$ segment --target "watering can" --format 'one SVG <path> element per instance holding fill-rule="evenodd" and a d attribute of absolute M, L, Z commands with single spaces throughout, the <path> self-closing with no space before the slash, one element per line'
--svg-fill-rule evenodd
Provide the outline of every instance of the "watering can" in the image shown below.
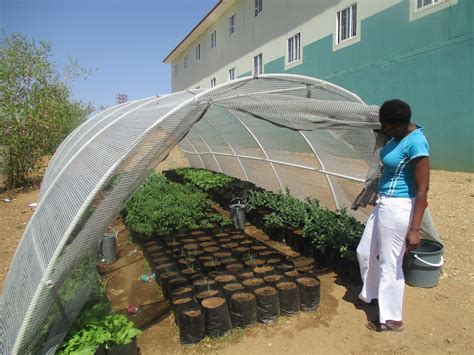
<path fill-rule="evenodd" d="M 119 232 L 110 227 L 108 227 L 114 232 L 108 232 L 104 233 L 101 239 L 100 248 L 103 259 L 106 264 L 112 264 L 117 260 L 116 243 L 118 233 Z"/>
<path fill-rule="evenodd" d="M 231 201 L 229 205 L 230 213 L 230 217 L 233 222 L 234 226 L 235 229 L 239 230 L 243 230 L 245 227 L 246 220 L 245 219 L 245 204 L 243 204 L 242 200 L 240 197 L 236 197 L 231 200 Z"/>

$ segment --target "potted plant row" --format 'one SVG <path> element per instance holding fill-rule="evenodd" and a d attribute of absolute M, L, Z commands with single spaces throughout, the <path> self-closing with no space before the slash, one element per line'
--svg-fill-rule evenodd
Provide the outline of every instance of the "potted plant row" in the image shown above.
<path fill-rule="evenodd" d="M 216 199 L 233 194 L 245 195 L 246 213 L 248 220 L 257 227 L 262 229 L 273 239 L 287 244 L 293 249 L 307 256 L 314 256 L 318 264 L 322 266 L 328 266 L 342 274 L 353 273 L 356 280 L 359 272 L 355 251 L 364 226 L 347 213 L 346 209 L 341 209 L 334 212 L 320 206 L 319 201 L 313 198 L 307 198 L 304 202 L 292 196 L 289 191 L 276 193 L 257 188 L 248 189 L 252 184 L 240 184 L 240 180 L 229 177 L 223 174 L 199 169 L 184 168 L 165 172 L 166 176 L 175 181 L 179 181 L 185 185 L 171 184 L 163 176 L 157 185 L 170 187 L 175 190 L 178 186 L 187 189 L 182 195 L 185 200 L 194 200 L 190 197 L 194 191 L 214 195 Z M 168 207 L 161 198 L 159 205 L 171 211 L 172 216 L 164 211 L 162 215 L 155 209 L 159 208 L 158 204 L 154 204 L 150 215 L 154 218 L 159 216 L 162 223 L 157 225 L 156 220 L 149 223 L 150 216 L 135 221 L 131 217 L 126 219 L 132 229 L 143 229 L 146 233 L 151 234 L 162 231 L 170 232 L 184 226 L 189 229 L 198 227 L 205 228 L 224 228 L 227 222 L 230 226 L 230 221 L 221 221 L 219 215 L 209 217 L 209 206 L 200 208 L 204 215 L 207 207 L 208 219 L 202 216 L 193 220 L 185 210 L 190 209 L 189 204 L 180 211 L 179 204 L 180 198 L 175 197 L 173 192 L 170 200 L 173 206 Z M 192 215 L 196 215 L 199 209 L 197 201 L 207 199 L 202 195 L 196 195 L 196 203 L 192 204 L 193 211 Z M 135 208 L 141 212 L 147 209 L 139 205 Z M 147 197 L 154 199 L 153 194 L 146 193 Z"/>
<path fill-rule="evenodd" d="M 205 192 L 210 195 L 213 201 L 215 201 L 223 207 L 227 208 L 230 201 L 235 197 L 245 197 L 248 190 L 255 189 L 255 185 L 249 182 L 240 180 L 223 174 L 202 169 L 190 168 L 177 168 L 179 169 L 169 170 L 164 172 L 165 176 L 171 180 L 181 183 L 189 184 Z"/>

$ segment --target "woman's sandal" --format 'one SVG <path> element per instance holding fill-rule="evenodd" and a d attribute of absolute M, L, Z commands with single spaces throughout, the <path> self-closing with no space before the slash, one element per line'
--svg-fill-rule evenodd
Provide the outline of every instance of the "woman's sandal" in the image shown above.
<path fill-rule="evenodd" d="M 380 323 L 379 319 L 375 319 L 377 320 L 369 321 L 366 325 L 366 327 L 371 330 L 379 332 L 389 331 L 398 332 L 402 332 L 403 330 L 403 322 L 401 321 L 395 321 L 389 320 L 385 323 Z"/>

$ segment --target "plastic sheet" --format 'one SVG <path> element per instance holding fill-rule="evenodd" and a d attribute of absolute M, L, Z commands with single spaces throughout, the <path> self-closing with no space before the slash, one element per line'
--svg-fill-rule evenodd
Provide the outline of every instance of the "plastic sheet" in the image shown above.
<path fill-rule="evenodd" d="M 173 290 L 172 294 L 172 298 L 173 300 L 181 298 L 185 298 L 194 297 L 194 291 L 192 287 L 192 286 L 183 286 Z"/>
<path fill-rule="evenodd" d="M 205 331 L 207 336 L 214 337 L 219 337 L 223 335 L 232 328 L 232 326 L 226 301 L 225 298 L 217 297 L 212 298 L 208 298 L 202 302 L 202 307 L 204 311 L 205 315 Z"/>
<path fill-rule="evenodd" d="M 239 292 L 233 294 L 231 298 L 231 308 L 230 314 L 233 327 L 239 327 L 243 328 L 248 327 L 256 323 L 257 319 L 256 303 L 256 299 L 254 295 L 250 293 Z"/>
<path fill-rule="evenodd" d="M 217 284 L 214 280 L 206 278 L 203 278 L 193 282 L 194 289 L 196 294 L 200 293 L 201 292 L 213 290 L 218 290 L 218 288 Z"/>
<path fill-rule="evenodd" d="M 300 298 L 300 306 L 302 311 L 312 311 L 318 308 L 320 301 L 320 280 L 316 278 L 306 277 L 296 279 L 299 290 Z"/>
<path fill-rule="evenodd" d="M 274 287 L 266 286 L 255 290 L 256 299 L 257 307 L 257 318 L 259 322 L 267 324 L 275 321 L 279 317 L 280 311 L 279 296 L 278 292 Z"/>
<path fill-rule="evenodd" d="M 299 290 L 295 283 L 291 282 L 280 282 L 277 286 L 278 294 L 279 292 L 280 310 L 281 314 L 287 316 L 295 315 L 300 309 Z"/>
<path fill-rule="evenodd" d="M 179 320 L 180 340 L 181 344 L 196 344 L 204 337 L 205 333 L 205 317 L 201 310 L 190 310 L 182 313 Z"/>
<path fill-rule="evenodd" d="M 256 289 L 264 286 L 265 284 L 264 280 L 261 278 L 250 278 L 242 281 L 242 286 L 243 284 L 244 288 L 250 292 L 252 292 Z"/>
<path fill-rule="evenodd" d="M 234 293 L 244 291 L 245 289 L 242 284 L 238 283 L 230 283 L 232 284 L 225 285 L 223 288 L 223 293 L 227 303 L 230 308 L 231 302 L 231 298 Z"/>
<path fill-rule="evenodd" d="M 195 310 L 201 309 L 197 301 L 192 297 L 188 297 L 186 298 L 182 298 L 176 299 L 172 301 L 173 312 L 175 317 L 175 321 L 178 325 L 180 320 L 181 315 L 184 311 Z"/>

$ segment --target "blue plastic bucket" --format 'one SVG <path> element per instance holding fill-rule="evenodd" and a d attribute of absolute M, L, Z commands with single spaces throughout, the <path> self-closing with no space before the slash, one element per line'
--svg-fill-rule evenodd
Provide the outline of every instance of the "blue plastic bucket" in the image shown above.
<path fill-rule="evenodd" d="M 435 287 L 438 283 L 439 277 L 444 261 L 442 254 L 443 254 L 443 245 L 439 242 L 428 240 L 421 240 L 420 247 L 410 252 L 405 255 L 403 265 L 405 281 L 408 285 L 416 287 L 427 288 Z"/>

